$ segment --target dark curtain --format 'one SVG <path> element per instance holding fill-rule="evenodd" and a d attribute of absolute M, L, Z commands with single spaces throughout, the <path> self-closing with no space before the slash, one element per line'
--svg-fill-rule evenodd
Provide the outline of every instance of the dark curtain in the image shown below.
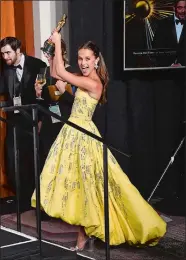
<path fill-rule="evenodd" d="M 119 11 L 121 6 L 116 4 L 119 1 L 101 0 L 80 0 L 76 1 L 72 0 L 69 3 L 70 38 L 70 61 L 73 66 L 77 63 L 77 50 L 80 45 L 86 41 L 91 40 L 95 41 L 101 49 L 108 67 L 111 80 L 108 89 L 108 100 L 106 117 L 103 119 L 105 123 L 105 130 L 107 141 L 124 153 L 132 154 L 130 159 L 116 151 L 112 150 L 122 168 L 143 195 L 147 198 L 163 172 L 175 150 L 176 150 L 184 134 L 184 104 L 184 74 L 184 70 L 130 71 L 123 72 L 122 63 L 123 56 L 122 43 L 123 14 Z M 183 147 L 176 157 L 174 162 L 167 172 L 155 195 L 164 196 L 168 196 L 176 190 L 179 190 L 183 170 L 184 154 Z"/>

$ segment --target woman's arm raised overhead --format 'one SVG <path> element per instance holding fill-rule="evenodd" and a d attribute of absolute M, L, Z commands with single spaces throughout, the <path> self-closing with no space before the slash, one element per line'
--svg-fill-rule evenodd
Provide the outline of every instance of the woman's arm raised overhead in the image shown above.
<path fill-rule="evenodd" d="M 50 69 L 50 75 L 54 78 L 59 79 L 57 80 L 62 80 L 61 77 L 58 76 L 56 72 L 55 63 L 54 58 L 49 61 Z"/>
<path fill-rule="evenodd" d="M 62 58 L 61 51 L 61 37 L 59 33 L 56 32 L 55 31 L 51 37 L 52 40 L 55 44 L 55 56 L 53 61 L 55 68 L 56 73 L 58 77 L 59 77 L 63 80 L 71 84 L 86 90 L 89 92 L 95 93 L 96 92 L 101 89 L 102 89 L 102 84 L 98 80 L 94 80 L 88 77 L 82 76 L 78 76 L 71 73 L 67 71 L 66 70 L 64 66 L 64 62 Z"/>

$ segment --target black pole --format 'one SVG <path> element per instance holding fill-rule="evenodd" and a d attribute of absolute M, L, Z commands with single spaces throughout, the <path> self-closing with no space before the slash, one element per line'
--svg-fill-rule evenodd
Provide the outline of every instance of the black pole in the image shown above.
<path fill-rule="evenodd" d="M 38 109 L 36 108 L 32 108 L 32 114 L 34 126 L 33 124 L 33 136 L 34 154 L 34 168 L 35 178 L 36 196 L 36 209 L 37 225 L 37 229 L 39 244 L 39 248 L 40 256 L 42 255 L 41 236 L 41 220 L 40 201 L 40 185 L 39 166 L 39 147 L 38 128 Z"/>
<path fill-rule="evenodd" d="M 106 256 L 106 260 L 110 260 L 110 244 L 109 227 L 109 206 L 108 189 L 108 153 L 107 146 L 105 143 L 103 146 L 103 162 L 104 180 L 104 211 L 105 229 L 105 244 Z"/>
<path fill-rule="evenodd" d="M 185 68 L 184 73 L 185 71 L 184 80 L 185 78 L 183 87 L 184 91 L 183 95 L 184 97 L 183 103 L 184 109 L 184 114 L 183 112 L 184 118 L 184 132 L 186 137 L 186 47 L 184 47 L 184 64 Z M 184 42 L 186 42 L 186 19 L 184 22 L 184 28 L 183 26 L 184 32 Z M 184 154 L 184 158 L 186 158 L 186 141 L 184 147 L 185 148 L 183 154 Z M 186 160 L 184 160 L 184 172 L 186 172 Z M 184 177 L 183 180 L 185 184 L 186 178 L 186 177 L 184 173 L 183 172 Z M 186 193 L 185 188 L 183 194 L 185 200 Z"/>
<path fill-rule="evenodd" d="M 104 181 L 104 211 L 105 231 L 105 246 L 106 260 L 110 260 L 110 240 L 109 221 L 109 207 L 108 188 L 108 149 L 106 144 L 103 144 L 103 161 Z M 107 42 L 106 25 L 106 16 L 105 11 L 106 13 L 106 7 L 108 3 L 105 3 L 108 1 L 104 0 L 103 0 L 102 4 L 103 12 L 102 16 L 103 30 L 103 37 L 102 41 L 103 47 L 103 55 L 106 59 L 107 58 L 107 54 L 105 50 L 105 46 L 107 46 Z M 104 137 L 104 141 L 106 140 L 107 132 L 107 106 L 105 103 L 105 122 Z"/>
<path fill-rule="evenodd" d="M 20 206 L 20 180 L 19 163 L 19 150 L 17 140 L 17 128 L 15 125 L 13 128 L 14 145 L 14 155 L 15 169 L 15 173 L 16 189 L 16 198 L 17 218 L 17 231 L 21 232 L 21 223 Z"/>

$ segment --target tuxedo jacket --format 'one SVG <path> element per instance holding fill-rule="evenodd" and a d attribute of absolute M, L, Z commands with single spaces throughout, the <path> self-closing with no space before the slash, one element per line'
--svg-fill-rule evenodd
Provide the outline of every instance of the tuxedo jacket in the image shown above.
<path fill-rule="evenodd" d="M 185 42 L 185 23 L 183 26 L 182 32 L 178 43 L 177 39 L 175 23 L 173 15 L 169 17 L 161 20 L 160 20 L 157 26 L 154 37 L 153 42 L 153 48 L 164 49 L 168 49 L 175 50 L 177 54 L 172 56 L 170 55 L 166 57 L 164 56 L 158 60 L 161 64 L 158 65 L 170 66 L 177 59 L 177 63 L 181 63 L 181 65 L 185 65 L 184 48 L 185 50 L 184 40 Z"/>
<path fill-rule="evenodd" d="M 30 205 L 29 201 L 34 189 L 34 176 L 33 143 L 32 132 L 33 128 L 31 122 L 20 113 L 15 115 L 13 112 L 7 112 L 7 120 L 8 118 L 7 131 L 5 144 L 6 158 L 6 172 L 8 179 L 9 183 L 14 191 L 16 186 L 15 181 L 15 162 L 13 130 L 13 125 L 17 126 L 17 142 L 19 149 L 19 162 L 20 184 L 20 199 L 21 197 L 20 206 L 22 207 L 24 203 L 26 206 Z M 20 85 L 19 92 L 21 95 L 22 104 L 31 104 L 36 103 L 36 97 L 35 90 L 34 86 L 37 75 L 42 68 L 46 67 L 45 63 L 38 59 L 30 56 L 25 55 L 25 60 L 23 69 L 23 73 Z M 13 101 L 15 76 L 15 69 L 10 66 L 4 65 L 2 73 L 2 77 L 0 81 L 0 93 L 7 96 L 9 106 L 13 105 Z M 26 204 L 21 201 L 25 200 Z M 30 114 L 33 111 L 29 111 Z"/>
<path fill-rule="evenodd" d="M 20 93 L 21 97 L 22 105 L 32 104 L 36 104 L 36 100 L 35 87 L 34 86 L 37 75 L 40 71 L 46 67 L 46 63 L 37 58 L 25 55 L 25 60 L 23 70 L 23 72 L 20 85 Z M 12 106 L 13 104 L 14 87 L 15 75 L 15 71 L 12 66 L 9 66 L 5 64 L 2 73 L 3 80 L 3 84 L 0 84 L 0 93 L 6 95 L 8 100 L 7 99 L 8 106 Z M 13 123 L 14 123 L 22 128 L 30 129 L 30 123 L 20 114 L 15 114 L 12 112 L 8 112 L 7 114 L 7 118 Z M 12 131 L 10 127 L 8 127 L 8 133 Z M 40 119 L 40 115 L 39 113 L 39 117 Z"/>
<path fill-rule="evenodd" d="M 23 69 L 23 73 L 21 81 L 20 94 L 21 94 L 22 104 L 28 104 L 35 103 L 36 101 L 36 97 L 35 90 L 34 86 L 37 75 L 40 72 L 41 68 L 45 68 L 46 64 L 42 61 L 39 59 L 29 56 L 25 55 L 25 60 Z M 1 94 L 5 94 L 9 97 L 8 98 L 9 105 L 13 105 L 14 82 L 14 70 L 12 66 L 4 65 L 4 68 L 2 74 L 5 83 L 0 85 L 0 92 Z"/>

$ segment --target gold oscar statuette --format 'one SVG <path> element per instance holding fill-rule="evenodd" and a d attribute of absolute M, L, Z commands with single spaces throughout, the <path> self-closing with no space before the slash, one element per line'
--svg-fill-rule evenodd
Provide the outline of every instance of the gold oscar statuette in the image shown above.
<path fill-rule="evenodd" d="M 45 41 L 43 47 L 42 46 L 41 50 L 48 55 L 53 56 L 54 54 L 55 48 L 55 44 L 49 39 Z M 65 13 L 59 22 L 56 28 L 56 29 L 59 33 L 61 29 L 64 25 L 65 25 L 67 17 Z"/>

